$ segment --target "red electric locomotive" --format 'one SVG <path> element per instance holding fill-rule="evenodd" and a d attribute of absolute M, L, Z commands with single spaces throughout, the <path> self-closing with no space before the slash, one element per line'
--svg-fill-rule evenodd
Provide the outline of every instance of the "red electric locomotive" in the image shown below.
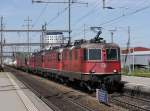
<path fill-rule="evenodd" d="M 27 68 L 28 61 L 27 57 L 29 56 L 28 53 L 18 53 L 20 52 L 16 53 L 15 58 L 16 56 L 16 68 L 20 69 L 25 71 Z"/>
<path fill-rule="evenodd" d="M 119 84 L 121 80 L 121 72 L 120 53 L 120 49 L 118 45 L 113 43 L 106 43 L 103 39 L 99 37 L 100 33 L 95 37 L 95 38 L 89 41 L 82 40 L 76 41 L 74 45 L 70 46 L 61 47 L 52 49 L 46 51 L 42 51 L 38 53 L 33 54 L 31 58 L 30 56 L 28 67 L 30 67 L 30 71 L 31 70 L 42 75 L 43 76 L 47 76 L 51 78 L 59 80 L 62 82 L 67 82 L 72 81 L 78 84 L 83 87 L 87 88 L 89 90 L 105 86 L 106 89 L 107 87 L 107 90 L 118 89 Z"/>

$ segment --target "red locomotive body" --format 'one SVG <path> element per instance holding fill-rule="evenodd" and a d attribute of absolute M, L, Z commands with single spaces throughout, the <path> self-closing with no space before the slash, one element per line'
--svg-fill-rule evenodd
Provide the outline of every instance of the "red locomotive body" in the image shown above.
<path fill-rule="evenodd" d="M 120 50 L 118 46 L 114 44 L 96 44 L 98 45 L 92 44 L 88 45 L 88 44 L 82 47 L 86 48 L 85 49 L 84 55 L 85 59 L 83 67 L 83 73 L 88 75 L 92 74 L 93 75 L 111 75 L 120 74 L 121 72 L 120 55 Z"/>
<path fill-rule="evenodd" d="M 33 53 L 28 59 L 28 70 L 32 72 L 34 71 L 35 67 L 35 55 Z"/>
<path fill-rule="evenodd" d="M 28 63 L 27 56 L 28 58 L 27 53 L 16 53 L 15 57 L 16 55 L 16 67 L 19 69 L 25 70 L 26 67 Z"/>
<path fill-rule="evenodd" d="M 34 65 L 34 69 L 33 69 L 35 73 L 37 73 L 38 75 L 38 73 L 41 74 L 42 74 L 42 70 L 44 67 L 44 54 L 43 56 L 44 52 L 42 51 L 38 53 L 35 53 L 34 56 L 34 60 L 35 58 Z M 29 61 L 30 61 L 30 60 L 29 59 Z"/>
<path fill-rule="evenodd" d="M 89 90 L 93 88 L 102 87 L 102 84 L 108 85 L 109 83 L 109 89 L 111 85 L 112 86 L 117 88 L 118 83 L 121 81 L 121 71 L 120 54 L 120 50 L 119 46 L 113 43 L 105 43 L 105 41 L 101 41 L 97 42 L 85 42 L 76 44 L 72 46 L 56 48 L 50 50 L 38 52 L 31 56 L 28 61 L 29 61 L 29 65 L 30 69 L 31 70 L 42 75 L 43 76 L 48 76 L 48 77 L 60 80 L 63 82 L 73 81 L 78 83 L 82 86 L 86 86 Z"/>

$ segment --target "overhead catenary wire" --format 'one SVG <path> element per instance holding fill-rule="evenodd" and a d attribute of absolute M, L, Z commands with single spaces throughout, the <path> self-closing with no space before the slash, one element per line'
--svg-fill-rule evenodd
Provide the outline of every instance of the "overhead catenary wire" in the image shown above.
<path fill-rule="evenodd" d="M 99 5 L 97 0 L 94 2 L 94 5 L 92 9 L 88 11 L 85 15 L 82 16 L 75 21 L 75 23 L 73 23 L 74 28 L 81 22 L 89 16 L 92 15 L 93 13 L 96 13 L 98 10 L 96 10 Z M 79 31 L 76 32 L 76 33 L 73 32 L 74 33 L 73 36 L 76 36 L 77 34 L 80 34 L 81 35 L 81 30 L 80 33 L 79 33 Z M 83 28 L 83 26 L 80 27 L 80 28 L 78 28 L 78 31 L 80 28 Z M 73 30 L 77 30 L 77 29 L 73 29 Z M 95 10 L 96 10 L 96 11 Z"/>
<path fill-rule="evenodd" d="M 77 19 L 74 24 L 73 24 L 74 26 L 80 23 L 80 22 L 87 18 L 86 17 L 90 16 L 91 14 L 96 13 L 98 10 L 96 10 L 99 5 L 97 2 L 95 3 L 94 7 L 84 15 Z M 96 11 L 95 10 L 96 10 Z"/>
<path fill-rule="evenodd" d="M 117 17 L 107 21 L 100 24 L 99 23 L 100 26 L 108 24 L 118 20 L 124 17 L 130 16 L 145 10 L 150 8 L 150 5 L 146 5 L 148 6 L 143 7 L 132 12 L 127 13 L 123 15 Z"/>
<path fill-rule="evenodd" d="M 47 25 L 49 25 L 56 20 L 58 20 L 56 19 L 60 16 L 70 8 L 68 6 L 66 7 L 62 10 L 60 11 L 53 17 L 47 22 Z M 47 3 L 39 15 L 33 26 L 34 27 L 36 25 L 40 18 L 43 14 L 47 8 L 48 4 L 49 3 Z M 72 5 L 72 4 L 71 3 L 71 5 Z"/>
<path fill-rule="evenodd" d="M 67 11 L 69 8 L 68 6 L 66 7 L 62 10 L 57 13 L 54 17 L 49 20 L 47 25 L 48 25 L 56 20 L 57 20 L 57 18 Z M 72 2 L 71 5 L 72 7 L 72 4 L 75 2 Z"/>
<path fill-rule="evenodd" d="M 69 9 L 68 5 L 67 7 L 64 8 L 64 9 L 60 11 L 52 18 L 47 22 L 47 25 L 50 25 L 50 23 L 54 22 L 57 18 Z"/>
<path fill-rule="evenodd" d="M 33 24 L 32 28 L 36 26 L 36 25 L 39 21 L 41 17 L 42 17 L 48 6 L 48 2 L 43 8 L 40 13 L 39 15 Z"/>
<path fill-rule="evenodd" d="M 75 3 L 80 4 L 84 4 L 88 5 L 88 3 L 85 3 L 81 1 L 77 2 L 73 0 L 69 2 L 64 1 L 60 2 L 56 1 L 52 2 L 54 1 L 39 1 L 41 0 L 37 1 L 39 0 L 35 1 L 34 0 L 31 2 L 35 3 L 33 2 L 40 3 L 48 3 L 46 4 L 51 3 L 61 3 L 59 4 L 64 3 L 70 3 L 70 6 Z M 69 6 L 65 8 L 61 11 L 56 14 L 56 16 L 55 16 L 50 20 L 49 21 L 48 23 L 47 21 L 47 25 L 48 25 L 55 20 L 68 9 L 69 9 Z"/>
<path fill-rule="evenodd" d="M 142 1 L 134 3 L 134 6 L 130 7 L 130 9 L 134 9 L 139 7 L 140 6 L 145 5 L 146 2 L 150 0 L 142 0 Z"/>
<path fill-rule="evenodd" d="M 44 13 L 46 10 L 48 6 L 48 2 L 47 4 L 44 5 L 46 6 L 44 6 L 36 19 L 33 24 L 32 27 L 33 28 L 37 25 L 40 19 L 44 14 Z M 39 34 L 34 34 L 34 36 L 38 35 Z M 24 45 L 23 50 L 25 47 Z"/>
<path fill-rule="evenodd" d="M 76 21 L 74 24 L 75 27 L 77 25 L 89 16 L 90 16 L 95 13 L 99 11 L 98 9 L 97 9 L 100 4 L 99 5 L 98 1 L 96 2 L 95 0 L 95 4 L 93 8 L 88 12 L 84 15 L 78 19 Z M 109 0 L 109 1 L 106 2 L 108 3 L 112 1 L 113 0 Z M 83 27 L 82 25 L 80 28 Z M 95 10 L 96 10 L 96 11 L 95 12 Z"/>
<path fill-rule="evenodd" d="M 150 8 L 150 6 L 147 6 L 136 10 L 135 11 L 124 14 L 121 15 L 117 17 L 102 23 L 99 25 L 103 25 L 111 23 L 120 19 L 124 17 L 138 13 L 140 11 L 144 10 L 148 8 Z M 78 22 L 77 20 L 75 24 L 74 22 L 74 27 L 76 25 L 87 17 L 91 15 L 92 13 L 93 15 L 92 10 L 89 11 L 89 12 L 80 18 L 79 17 Z M 148 0 L 146 0 L 141 3 L 143 4 Z M 110 2 L 110 1 L 109 0 L 109 2 Z M 81 28 L 81 27 L 80 26 L 80 28 Z"/>
<path fill-rule="evenodd" d="M 99 5 L 99 1 L 96 0 L 94 3 L 94 5 L 92 9 L 84 15 L 77 19 L 75 23 L 74 22 L 73 26 L 79 25 L 78 24 L 84 20 L 89 16 L 90 16 L 95 13 L 99 11 L 98 9 L 97 9 L 100 4 Z M 109 3 L 113 0 L 109 0 L 109 1 L 106 2 Z M 80 27 L 78 28 L 80 28 L 84 27 L 82 26 Z M 96 10 L 96 11 L 95 12 L 95 10 Z"/>
<path fill-rule="evenodd" d="M 150 8 L 150 5 L 147 5 L 147 6 L 140 8 L 132 12 L 127 13 L 112 19 L 107 21 L 100 24 L 99 26 L 102 26 L 103 24 L 103 26 L 107 24 L 109 24 L 118 20 L 124 17 L 133 15 L 140 12 L 145 10 L 149 8 Z M 76 34 L 75 33 L 75 35 L 76 35 Z"/>
<path fill-rule="evenodd" d="M 132 15 L 138 12 L 141 10 L 142 11 L 142 10 L 146 10 L 141 8 L 141 9 L 138 9 L 137 10 L 130 13 L 131 12 L 125 14 L 125 15 L 122 15 L 115 18 L 102 23 L 100 25 L 106 25 L 106 24 L 109 24 L 120 19 L 124 17 L 129 16 L 129 15 Z M 68 9 L 68 7 L 64 8 L 63 10 L 57 13 L 57 15 L 52 18 L 51 20 L 49 20 L 48 25 L 54 21 Z M 79 21 L 77 21 L 77 23 L 74 24 L 77 25 L 79 22 L 81 22 L 82 20 L 86 18 L 86 15 L 89 16 L 90 14 L 87 14 L 83 16 L 83 18 L 82 17 L 78 19 Z M 143 3 L 147 1 L 143 1 Z M 110 0 L 111 2 L 112 0 Z M 91 13 L 92 14 L 92 13 Z"/>

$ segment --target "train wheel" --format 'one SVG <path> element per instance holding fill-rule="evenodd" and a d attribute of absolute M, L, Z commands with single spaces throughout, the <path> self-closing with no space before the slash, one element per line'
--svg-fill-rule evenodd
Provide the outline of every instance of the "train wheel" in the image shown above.
<path fill-rule="evenodd" d="M 122 93 L 124 92 L 124 83 L 122 82 L 116 82 L 114 83 L 116 87 L 116 91 Z"/>
<path fill-rule="evenodd" d="M 81 82 L 80 85 L 80 87 L 84 89 L 84 90 L 89 92 L 89 93 L 93 91 L 90 85 L 91 84 L 89 84 L 85 82 Z"/>

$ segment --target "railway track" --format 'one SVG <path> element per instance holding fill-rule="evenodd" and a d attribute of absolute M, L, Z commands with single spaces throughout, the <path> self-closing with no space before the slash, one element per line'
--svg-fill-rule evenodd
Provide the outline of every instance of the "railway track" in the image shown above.
<path fill-rule="evenodd" d="M 34 80 L 28 76 L 25 75 L 29 74 L 15 69 L 9 68 L 9 71 L 13 73 L 19 80 L 25 84 L 26 87 L 30 89 L 40 98 L 49 106 L 55 111 L 70 111 L 71 108 L 71 111 L 103 111 L 103 107 L 102 110 L 96 110 L 86 106 L 77 101 L 74 101 L 79 98 L 80 98 L 80 95 L 76 97 L 69 97 L 69 98 L 65 96 L 67 94 L 72 92 L 68 91 L 63 92 L 65 93 L 56 92 L 51 89 L 54 87 L 48 86 L 44 86 L 38 81 Z M 130 111 L 150 111 L 150 101 L 146 99 L 141 98 L 134 96 L 133 96 L 129 93 L 121 94 L 118 93 L 110 95 L 110 98 L 109 98 L 111 106 L 112 106 L 112 104 L 126 109 Z M 95 97 L 95 94 L 86 94 L 93 97 Z M 38 77 L 39 78 L 45 80 L 44 78 Z M 113 111 L 116 111 L 114 108 Z M 49 89 L 46 88 L 50 87 L 49 88 Z M 109 109 L 108 111 L 110 111 Z M 119 109 L 118 111 L 120 111 Z M 80 93 L 80 90 L 79 91 Z M 111 110 L 111 107 L 110 108 Z"/>
<path fill-rule="evenodd" d="M 29 89 L 34 93 L 44 102 L 55 111 L 94 111 L 94 110 L 87 107 L 79 103 L 74 101 L 73 99 L 65 97 L 63 94 L 58 94 L 60 93 L 56 92 L 53 90 L 48 89 L 48 87 L 47 86 L 43 86 L 39 81 L 35 81 L 35 80 L 25 75 L 24 72 L 23 72 L 10 68 L 7 67 L 6 70 L 12 72 L 13 72 L 14 75 Z"/>
<path fill-rule="evenodd" d="M 144 99 L 139 97 L 133 96 L 126 94 L 114 94 L 109 98 L 111 98 L 111 102 L 117 105 L 121 106 L 130 110 L 131 111 L 150 111 L 150 100 Z"/>

